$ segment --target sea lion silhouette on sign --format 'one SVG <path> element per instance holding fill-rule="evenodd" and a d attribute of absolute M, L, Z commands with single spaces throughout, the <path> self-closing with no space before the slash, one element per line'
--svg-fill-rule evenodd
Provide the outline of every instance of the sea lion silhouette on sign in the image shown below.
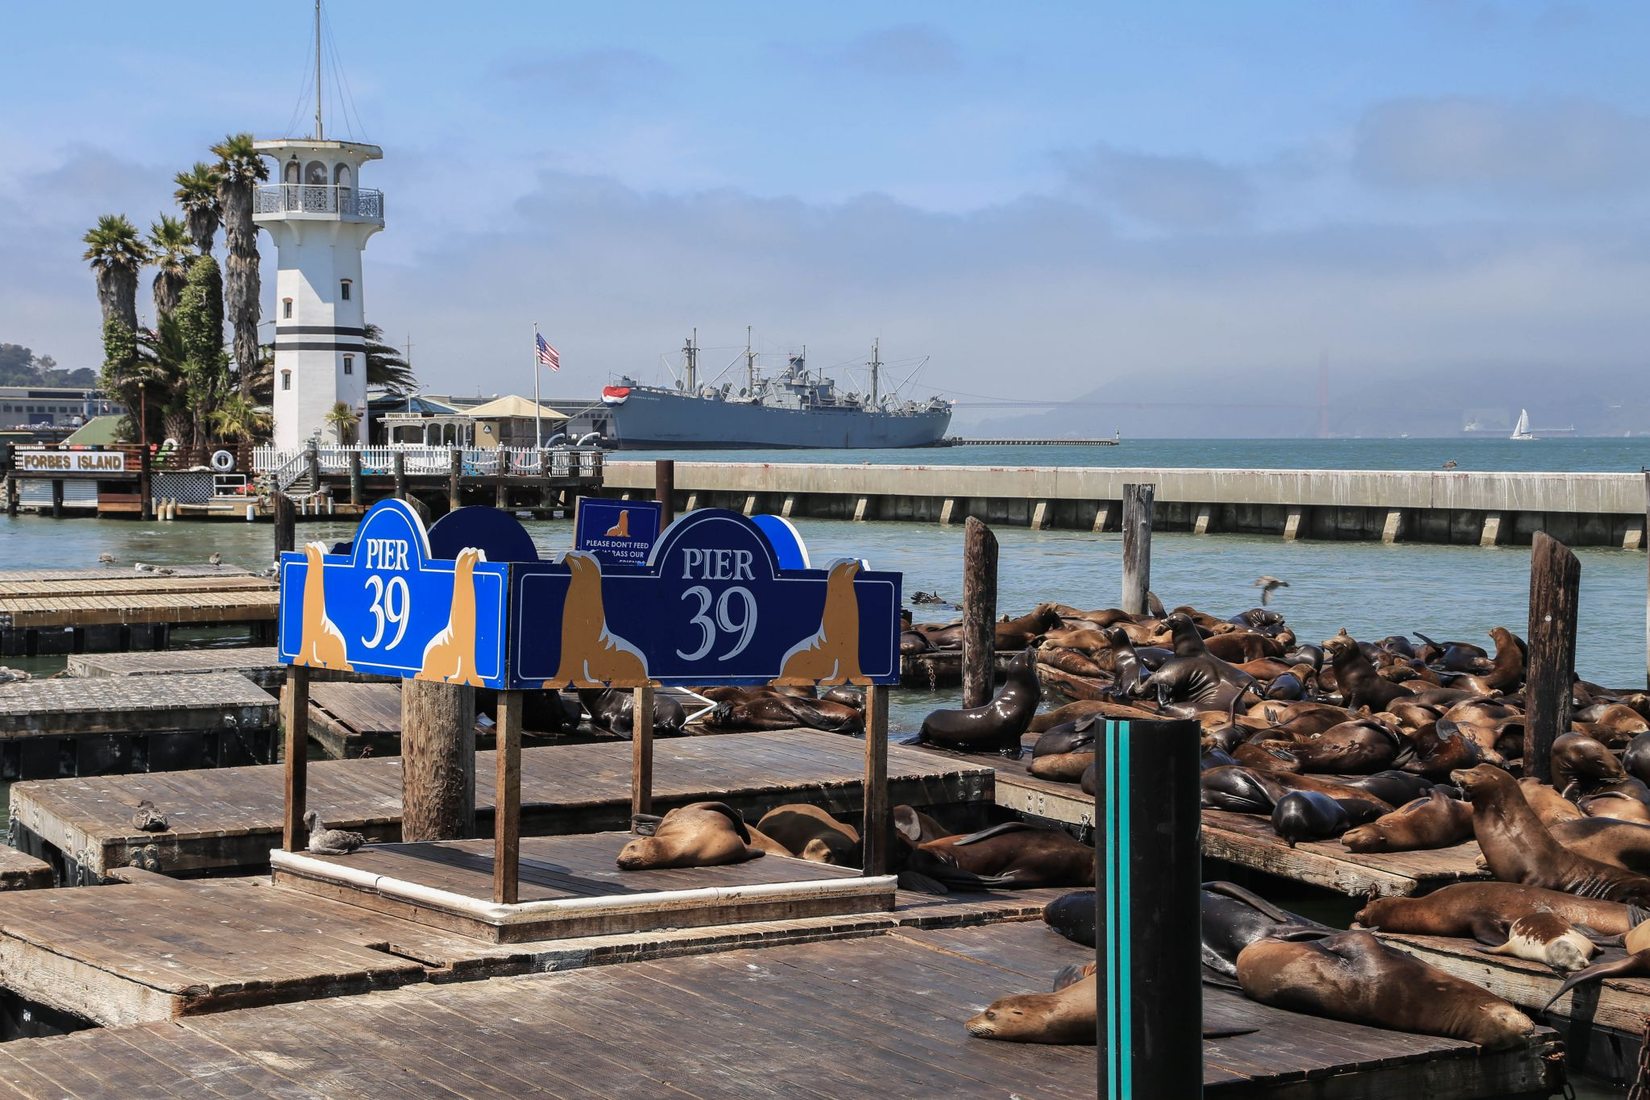
<path fill-rule="evenodd" d="M 640 650 L 625 639 L 610 632 L 605 619 L 600 562 L 593 556 L 582 551 L 569 551 L 564 560 L 571 573 L 562 613 L 560 656 L 556 675 L 542 686 L 547 690 L 570 684 L 576 688 L 625 687 L 641 686 L 648 682 L 646 659 Z"/>
<path fill-rule="evenodd" d="M 299 645 L 293 664 L 307 667 L 350 670 L 345 639 L 338 627 L 327 617 L 325 603 L 323 561 L 326 550 L 325 544 L 313 541 L 302 548 L 307 560 L 302 608 L 302 626 Z"/>
<path fill-rule="evenodd" d="M 474 576 L 475 564 L 486 560 L 484 552 L 474 548 L 466 548 L 459 551 L 455 559 L 453 596 L 448 626 L 431 638 L 425 649 L 421 666 L 416 679 L 476 686 L 483 686 L 483 680 L 476 667 L 477 615 Z"/>
<path fill-rule="evenodd" d="M 777 684 L 869 684 L 871 680 L 862 674 L 859 661 L 859 609 L 853 581 L 863 565 L 859 560 L 846 559 L 834 563 L 830 568 L 820 626 L 816 633 L 796 644 L 784 657 Z"/>
<path fill-rule="evenodd" d="M 620 510 L 618 522 L 606 531 L 605 536 L 611 538 L 630 538 L 629 523 L 629 509 Z"/>

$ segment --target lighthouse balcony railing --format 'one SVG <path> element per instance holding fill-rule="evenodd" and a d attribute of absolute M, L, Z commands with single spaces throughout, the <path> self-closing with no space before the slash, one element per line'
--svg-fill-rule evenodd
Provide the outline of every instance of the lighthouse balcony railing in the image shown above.
<path fill-rule="evenodd" d="M 603 452 L 593 448 L 557 447 L 502 447 L 498 448 L 458 448 L 463 476 L 472 477 L 512 476 L 600 481 L 603 473 Z M 455 447 L 406 445 L 349 447 L 321 445 L 315 448 L 317 466 L 322 475 L 340 476 L 349 474 L 352 454 L 359 454 L 364 476 L 385 476 L 393 472 L 396 456 L 400 454 L 405 472 L 414 477 L 449 476 Z M 268 445 L 254 448 L 253 469 L 260 474 L 271 474 L 274 487 L 283 491 L 308 469 L 308 449 L 280 450 Z"/>
<path fill-rule="evenodd" d="M 255 192 L 254 215 L 308 214 L 339 217 L 345 219 L 383 223 L 384 219 L 384 202 L 382 191 L 344 186 L 281 183 L 259 186 Z"/>

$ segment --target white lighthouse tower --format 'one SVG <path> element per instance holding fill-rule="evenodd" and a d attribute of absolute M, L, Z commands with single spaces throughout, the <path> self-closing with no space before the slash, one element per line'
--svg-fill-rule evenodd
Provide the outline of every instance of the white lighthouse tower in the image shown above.
<path fill-rule="evenodd" d="M 357 415 L 355 437 L 341 442 L 364 442 L 367 425 L 367 393 L 362 256 L 368 237 L 385 227 L 382 191 L 361 188 L 361 166 L 383 156 L 378 146 L 325 139 L 321 111 L 319 11 L 318 7 L 315 136 L 259 141 L 255 150 L 275 161 L 270 183 L 256 188 L 253 220 L 275 240 L 279 256 L 275 306 L 273 432 L 277 450 L 296 450 L 315 437 L 325 444 L 337 441 L 336 430 L 325 418 L 342 401 Z"/>

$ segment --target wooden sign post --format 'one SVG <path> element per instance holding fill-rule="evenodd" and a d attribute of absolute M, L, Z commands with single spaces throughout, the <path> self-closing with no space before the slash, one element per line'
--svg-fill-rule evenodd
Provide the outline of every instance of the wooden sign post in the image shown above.
<path fill-rule="evenodd" d="M 634 687 L 632 723 L 632 816 L 652 814 L 654 707 L 655 689 L 649 684 Z"/>
<path fill-rule="evenodd" d="M 1526 689 L 1526 715 L 1522 774 L 1537 777 L 1544 783 L 1551 783 L 1551 746 L 1556 737 L 1570 731 L 1579 594 L 1580 562 L 1562 542 L 1537 531 L 1532 539 Z"/>
<path fill-rule="evenodd" d="M 1147 609 L 1150 575 L 1151 543 L 1155 486 L 1150 484 L 1124 484 L 1123 489 L 1123 515 L 1122 519 L 1123 551 L 1121 609 L 1131 615 L 1144 614 Z"/>
<path fill-rule="evenodd" d="M 515 904 L 519 899 L 520 802 L 520 763 L 523 705 L 523 693 L 519 691 L 499 691 L 496 718 L 495 835 L 494 862 L 494 902 L 501 904 Z"/>
<path fill-rule="evenodd" d="M 871 685 L 865 689 L 865 760 L 863 820 L 861 829 L 863 875 L 868 876 L 887 874 L 892 827 L 887 786 L 888 703 L 887 687 Z"/>
<path fill-rule="evenodd" d="M 288 667 L 286 680 L 280 698 L 280 716 L 284 734 L 285 814 L 283 824 L 283 848 L 291 853 L 307 848 L 308 836 L 302 824 L 307 807 L 307 760 L 309 688 L 309 669 L 304 666 Z"/>

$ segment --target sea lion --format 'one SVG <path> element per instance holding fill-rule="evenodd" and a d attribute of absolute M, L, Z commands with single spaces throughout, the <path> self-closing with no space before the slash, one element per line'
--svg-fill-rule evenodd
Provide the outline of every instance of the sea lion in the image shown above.
<path fill-rule="evenodd" d="M 1515 780 L 1506 772 L 1490 765 L 1479 766 L 1451 774 L 1473 805 L 1473 828 L 1489 869 L 1500 880 L 1566 891 L 1585 897 L 1643 905 L 1650 904 L 1650 878 L 1573 853 L 1558 842 L 1530 808 Z"/>
<path fill-rule="evenodd" d="M 1449 885 L 1422 897 L 1389 897 L 1370 900 L 1354 917 L 1361 927 L 1400 933 L 1473 938 L 1489 945 L 1504 943 L 1509 926 L 1520 917 L 1536 911 L 1553 912 L 1579 927 L 1585 927 L 1605 937 L 1625 934 L 1632 926 L 1632 908 L 1624 903 L 1585 898 L 1541 887 L 1502 882 L 1468 882 Z"/>
<path fill-rule="evenodd" d="M 1200 932 L 1202 964 L 1207 971 L 1228 978 L 1235 978 L 1237 960 L 1243 949 L 1263 938 L 1304 939 L 1334 935 L 1337 930 L 1282 909 L 1249 891 L 1229 882 L 1214 881 L 1202 883 L 1200 898 Z"/>
<path fill-rule="evenodd" d="M 1484 678 L 1485 684 L 1497 693 L 1511 692 L 1524 681 L 1526 656 L 1524 643 L 1504 627 L 1498 625 L 1488 632 L 1497 645 L 1491 670 Z"/>
<path fill-rule="evenodd" d="M 763 856 L 762 848 L 752 843 L 750 832 L 738 812 L 720 802 L 702 802 L 672 809 L 654 824 L 652 836 L 640 836 L 626 843 L 616 859 L 621 870 L 635 870 L 711 866 L 741 862 Z"/>
<path fill-rule="evenodd" d="M 1491 1050 L 1511 1049 L 1524 1043 L 1536 1025 L 1508 1002 L 1380 942 L 1369 932 L 1351 931 L 1309 941 L 1262 939 L 1243 949 L 1237 960 L 1237 979 L 1247 997 L 1273 1006 L 1346 1021 L 1465 1040 Z"/>
<path fill-rule="evenodd" d="M 1005 756 L 1017 758 L 1021 751 L 1021 738 L 1035 713 L 1041 698 L 1041 688 L 1035 672 L 1035 649 L 1027 648 L 1008 664 L 1004 683 L 992 700 L 983 706 L 932 712 L 923 722 L 917 742 L 969 749 L 996 749 Z"/>
<path fill-rule="evenodd" d="M 1598 950 L 1597 946 L 1563 917 L 1550 911 L 1531 912 L 1516 919 L 1508 928 L 1506 942 L 1499 946 L 1480 946 L 1479 950 L 1485 953 L 1515 957 L 1545 964 L 1561 972 L 1581 970 Z"/>
<path fill-rule="evenodd" d="M 1577 804 L 1589 817 L 1610 819 L 1629 823 L 1650 824 L 1650 807 L 1631 793 L 1624 791 L 1611 790 L 1583 796 Z"/>
<path fill-rule="evenodd" d="M 1276 801 L 1271 816 L 1273 830 L 1293 848 L 1302 840 L 1320 840 L 1339 836 L 1350 828 L 1350 818 L 1339 802 L 1322 793 L 1310 791 L 1292 791 Z"/>
<path fill-rule="evenodd" d="M 1642 874 L 1650 874 L 1650 824 L 1605 817 L 1580 816 L 1547 824 L 1554 838 L 1567 849 L 1585 857 Z"/>
<path fill-rule="evenodd" d="M 1286 790 L 1268 782 L 1250 770 L 1240 766 L 1217 766 L 1200 772 L 1201 806 L 1240 813 L 1270 815 Z"/>
<path fill-rule="evenodd" d="M 1095 850 L 1058 830 L 1037 828 L 1021 822 L 1010 822 L 966 835 L 955 835 L 920 844 L 911 855 L 906 868 L 950 886 L 975 887 L 1028 888 L 1048 886 L 1093 886 L 1095 879 Z"/>
<path fill-rule="evenodd" d="M 1448 795 L 1435 787 L 1426 797 L 1416 799 L 1371 823 L 1346 831 L 1341 838 L 1344 845 L 1352 852 L 1390 852 L 1432 849 L 1451 846 L 1473 838 L 1472 806 Z"/>
<path fill-rule="evenodd" d="M 1020 1042 L 1093 1045 L 1097 1042 L 1098 976 L 1091 973 L 1053 993 L 1020 994 L 999 999 L 966 1022 L 968 1033 L 979 1038 Z"/>
<path fill-rule="evenodd" d="M 995 648 L 1002 651 L 1023 649 L 1031 645 L 1033 638 L 1060 624 L 1060 615 L 1053 603 L 1042 603 L 1024 616 L 1012 619 L 1006 617 L 993 625 Z"/>
<path fill-rule="evenodd" d="M 809 861 L 838 866 L 858 866 L 860 861 L 860 837 L 856 829 L 837 820 L 820 808 L 811 804 L 799 803 L 782 805 L 771 810 L 758 821 L 756 828 L 782 845 L 789 854 Z"/>
<path fill-rule="evenodd" d="M 1395 808 L 1425 796 L 1435 784 L 1424 777 L 1397 770 L 1384 770 L 1370 775 L 1351 777 L 1339 777 L 1339 781 L 1347 788 L 1360 791 L 1386 802 Z"/>
<path fill-rule="evenodd" d="M 1567 795 L 1575 793 L 1590 793 L 1603 783 L 1613 782 L 1628 778 L 1621 764 L 1604 744 L 1591 736 L 1574 733 L 1563 733 L 1552 741 L 1550 761 L 1554 787 Z"/>
<path fill-rule="evenodd" d="M 936 820 L 908 805 L 901 804 L 893 807 L 892 814 L 895 830 L 906 840 L 915 845 L 953 834 Z"/>
<path fill-rule="evenodd" d="M 1297 742 L 1292 752 L 1304 771 L 1326 773 L 1356 773 L 1377 771 L 1385 768 L 1393 762 L 1400 750 L 1400 739 L 1392 730 L 1378 722 L 1367 719 L 1358 719 L 1338 724 L 1307 740 Z"/>
<path fill-rule="evenodd" d="M 1066 938 L 1081 945 L 1093 948 L 1096 942 L 1097 896 L 1093 889 L 1077 891 L 1063 895 L 1047 903 L 1043 912 L 1043 919 L 1050 927 Z"/>
<path fill-rule="evenodd" d="M 1550 1010 L 1554 1003 L 1577 986 L 1610 978 L 1650 977 L 1650 950 L 1642 950 L 1622 957 L 1598 963 L 1573 973 L 1562 983 L 1543 1008 L 1543 1012 Z"/>
<path fill-rule="evenodd" d="M 1384 680 L 1353 638 L 1344 630 L 1323 643 L 1325 653 L 1330 657 L 1338 686 L 1346 707 L 1352 711 L 1366 705 L 1377 711 L 1383 710 L 1394 700 L 1411 694 L 1408 688 Z"/>
<path fill-rule="evenodd" d="M 580 702 L 589 713 L 592 725 L 628 740 L 633 736 L 635 691 L 628 688 L 580 689 L 578 695 Z M 656 738 L 682 734 L 686 719 L 685 711 L 677 699 L 669 695 L 655 693 L 653 703 L 653 731 Z"/>
<path fill-rule="evenodd" d="M 1149 720 L 1159 718 L 1155 713 L 1136 707 L 1105 700 L 1082 700 L 1064 704 L 1047 712 L 1036 715 L 1028 724 L 1028 732 L 1040 733 L 1059 725 L 1086 717 L 1107 718 L 1122 720 Z"/>
<path fill-rule="evenodd" d="M 1524 794 L 1527 802 L 1540 820 L 1550 829 L 1559 822 L 1579 819 L 1586 816 L 1576 805 L 1552 787 L 1532 775 L 1518 780 L 1520 789 Z"/>
<path fill-rule="evenodd" d="M 1484 752 L 1477 742 L 1464 735 L 1460 728 L 1445 717 L 1430 726 L 1416 731 L 1409 741 L 1415 756 L 1403 764 L 1403 769 L 1439 782 L 1455 771 L 1473 767 L 1484 761 Z"/>

